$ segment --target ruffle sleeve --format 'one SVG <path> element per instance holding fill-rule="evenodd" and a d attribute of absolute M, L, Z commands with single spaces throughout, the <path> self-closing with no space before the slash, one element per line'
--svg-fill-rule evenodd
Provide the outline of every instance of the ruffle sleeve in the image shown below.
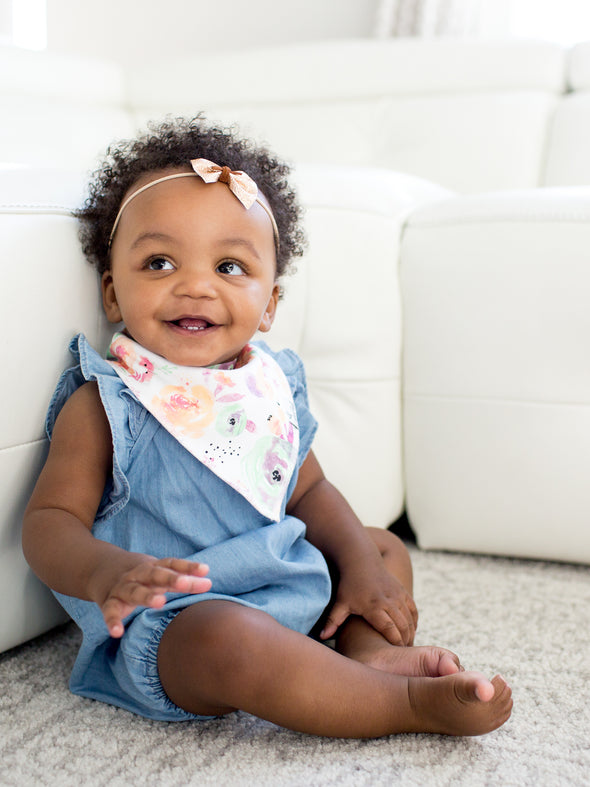
<path fill-rule="evenodd" d="M 79 334 L 70 342 L 69 349 L 75 364 L 64 371 L 60 378 L 50 403 L 46 419 L 47 436 L 51 439 L 56 420 L 66 402 L 78 388 L 87 382 L 96 382 L 109 423 L 113 442 L 113 467 L 112 474 L 106 485 L 96 518 L 97 522 L 112 516 L 124 507 L 129 499 L 130 491 L 126 473 L 130 463 L 134 446 L 139 434 L 147 422 L 145 410 L 125 386 L 109 364 L 90 346 L 83 334 Z"/>

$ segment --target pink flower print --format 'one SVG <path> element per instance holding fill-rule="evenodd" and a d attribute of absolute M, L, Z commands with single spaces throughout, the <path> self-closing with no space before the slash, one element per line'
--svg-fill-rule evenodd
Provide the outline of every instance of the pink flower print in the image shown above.
<path fill-rule="evenodd" d="M 129 374 L 133 375 L 133 363 L 136 357 L 135 353 L 127 348 L 123 342 L 112 343 L 110 350 L 113 356 L 117 361 Z"/>
<path fill-rule="evenodd" d="M 113 356 L 122 362 L 125 357 L 129 355 L 129 352 L 125 346 L 123 342 L 117 342 L 113 341 L 110 350 Z"/>
<path fill-rule="evenodd" d="M 294 428 L 293 423 L 289 421 L 289 422 L 285 423 L 283 431 L 281 437 L 292 445 L 294 442 L 295 436 L 295 432 Z"/>
<path fill-rule="evenodd" d="M 153 375 L 154 367 L 151 361 L 143 356 L 139 358 L 137 366 L 139 367 L 131 372 L 134 379 L 140 382 L 148 381 Z"/>
<path fill-rule="evenodd" d="M 119 364 L 131 377 L 139 382 L 144 382 L 152 378 L 154 369 L 153 365 L 149 359 L 143 356 L 138 358 L 136 354 L 132 348 L 127 347 L 125 341 L 119 341 L 112 344 L 110 350 L 113 356 Z"/>

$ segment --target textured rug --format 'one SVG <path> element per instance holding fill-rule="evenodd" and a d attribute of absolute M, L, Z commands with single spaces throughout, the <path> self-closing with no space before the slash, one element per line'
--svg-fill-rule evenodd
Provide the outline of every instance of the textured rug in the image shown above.
<path fill-rule="evenodd" d="M 500 671 L 513 686 L 514 708 L 512 719 L 498 731 L 479 738 L 452 738 L 428 735 L 402 735 L 373 740 L 325 739 L 294 733 L 240 713 L 201 726 L 191 723 L 172 724 L 146 721 L 121 710 L 70 695 L 67 681 L 80 636 L 71 624 L 0 656 L 0 785 L 116 786 L 121 785 L 208 785 L 240 787 L 262 785 L 414 786 L 483 785 L 574 787 L 590 785 L 590 567 L 412 550 L 415 573 L 415 595 L 421 615 L 417 644 L 439 643 L 456 651 L 466 666 L 491 675 Z"/>

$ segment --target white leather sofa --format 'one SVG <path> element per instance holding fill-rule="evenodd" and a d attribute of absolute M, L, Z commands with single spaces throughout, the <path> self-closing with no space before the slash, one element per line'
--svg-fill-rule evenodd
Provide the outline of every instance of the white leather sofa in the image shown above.
<path fill-rule="evenodd" d="M 29 571 L 20 552 L 20 518 L 47 447 L 42 426 L 47 403 L 67 356 L 68 339 L 79 330 L 103 347 L 108 330 L 101 315 L 96 278 L 81 256 L 70 210 L 81 202 L 86 174 L 108 142 L 168 113 L 193 115 L 204 109 L 211 121 L 234 122 L 294 162 L 310 241 L 310 250 L 291 279 L 270 341 L 294 347 L 306 361 L 313 407 L 320 422 L 316 451 L 326 470 L 367 523 L 386 528 L 406 510 L 421 547 L 590 563 L 590 486 L 585 477 L 590 464 L 590 319 L 587 304 L 590 286 L 590 88 L 590 44 L 568 51 L 542 43 L 485 44 L 465 42 L 357 41 L 198 57 L 125 73 L 112 64 L 0 49 L 0 223 L 5 259 L 2 328 L 6 348 L 0 417 L 0 590 L 11 602 L 0 612 L 0 651 L 39 634 L 64 618 L 48 592 Z"/>

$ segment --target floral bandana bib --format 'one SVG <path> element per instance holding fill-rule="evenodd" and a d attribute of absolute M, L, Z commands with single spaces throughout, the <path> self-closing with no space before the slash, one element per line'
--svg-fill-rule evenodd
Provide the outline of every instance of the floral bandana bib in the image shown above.
<path fill-rule="evenodd" d="M 198 460 L 250 502 L 260 513 L 274 521 L 279 521 L 283 500 L 296 465 L 299 445 L 299 433 L 294 402 L 288 382 L 281 368 L 269 354 L 251 345 L 246 346 L 235 363 L 208 367 L 190 367 L 174 365 L 162 357 L 147 350 L 124 334 L 116 333 L 111 342 L 108 360 L 118 375 L 146 409 Z"/>

